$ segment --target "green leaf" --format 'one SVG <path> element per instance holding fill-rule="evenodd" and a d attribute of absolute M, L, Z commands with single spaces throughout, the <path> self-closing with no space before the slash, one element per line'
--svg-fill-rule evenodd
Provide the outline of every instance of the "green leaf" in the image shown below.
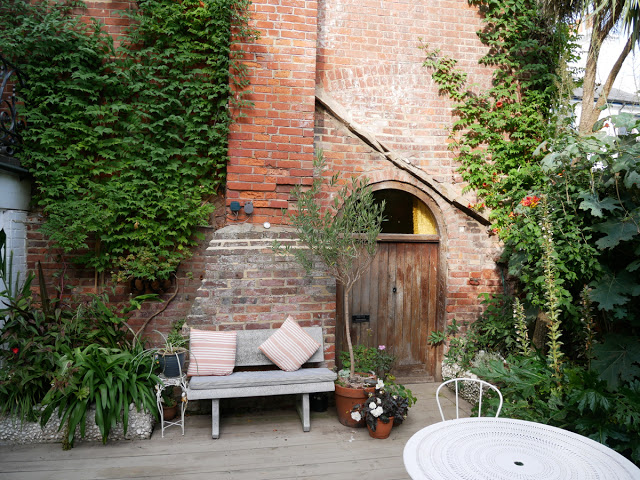
<path fill-rule="evenodd" d="M 616 218 L 612 218 L 602 223 L 595 225 L 592 229 L 605 233 L 605 237 L 601 238 L 595 242 L 599 249 L 604 249 L 613 248 L 621 242 L 631 240 L 639 233 L 638 224 L 640 220 L 637 214 L 632 217 L 628 216 L 621 219 Z"/>
<path fill-rule="evenodd" d="M 597 195 L 590 192 L 584 192 L 578 196 L 583 199 L 579 206 L 580 209 L 590 211 L 592 215 L 602 218 L 604 215 L 603 210 L 613 211 L 621 209 L 618 201 L 610 197 L 606 197 L 601 200 Z"/>
<path fill-rule="evenodd" d="M 599 378 L 607 382 L 610 389 L 614 389 L 618 387 L 621 379 L 625 381 L 630 381 L 640 376 L 640 342 L 637 337 L 612 334 L 606 336 L 604 344 L 597 344 L 593 347 L 595 358 L 592 362 L 592 367 L 599 372 Z"/>
<path fill-rule="evenodd" d="M 625 304 L 629 301 L 629 297 L 640 295 L 640 284 L 636 283 L 636 277 L 627 271 L 622 271 L 617 274 L 613 273 L 608 273 L 599 280 L 591 283 L 592 289 L 590 293 L 590 297 L 592 301 L 598 303 L 600 310 L 613 310 L 615 306 Z"/>

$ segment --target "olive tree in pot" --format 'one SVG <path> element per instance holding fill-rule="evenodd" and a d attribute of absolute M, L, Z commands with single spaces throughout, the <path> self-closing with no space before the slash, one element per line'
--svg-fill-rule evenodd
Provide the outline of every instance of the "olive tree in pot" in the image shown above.
<path fill-rule="evenodd" d="M 295 228 L 302 243 L 306 248 L 294 248 L 290 245 L 284 246 L 275 241 L 273 248 L 276 252 L 285 251 L 293 255 L 309 275 L 314 266 L 314 262 L 319 261 L 326 272 L 332 276 L 343 286 L 343 315 L 346 341 L 350 359 L 350 370 L 348 379 L 339 381 L 336 386 L 336 403 L 339 404 L 339 390 L 349 389 L 357 391 L 357 398 L 348 401 L 358 403 L 364 394 L 363 381 L 356 376 L 354 368 L 354 355 L 350 329 L 349 296 L 354 285 L 368 269 L 375 255 L 377 246 L 377 238 L 382 229 L 384 202 L 378 204 L 375 200 L 367 178 L 351 177 L 337 192 L 332 203 L 326 207 L 322 205 L 325 163 L 321 149 L 314 159 L 314 176 L 312 184 L 308 189 L 298 185 L 292 191 L 292 196 L 296 202 L 297 209 L 287 214 L 289 224 Z M 351 404 L 347 410 L 338 405 L 338 412 L 341 423 L 351 426 Z M 341 174 L 337 173 L 328 179 L 328 186 L 332 190 L 338 187 Z"/>

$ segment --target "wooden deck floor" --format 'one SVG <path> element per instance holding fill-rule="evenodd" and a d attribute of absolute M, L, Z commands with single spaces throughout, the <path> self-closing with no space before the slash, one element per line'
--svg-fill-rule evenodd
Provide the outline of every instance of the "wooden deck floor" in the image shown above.
<path fill-rule="evenodd" d="M 172 427 L 165 431 L 165 439 L 157 429 L 150 440 L 125 441 L 105 445 L 79 441 L 71 451 L 62 451 L 60 444 L 43 444 L 24 446 L 0 446 L 0 480 L 31 480 L 148 479 L 266 480 L 273 479 L 408 479 L 402 460 L 403 447 L 412 434 L 425 426 L 441 420 L 434 396 L 438 383 L 408 385 L 419 399 L 404 424 L 394 429 L 387 440 L 376 440 L 369 437 L 366 429 L 351 429 L 338 423 L 334 407 L 323 413 L 312 412 L 311 431 L 304 434 L 296 410 L 276 410 L 258 414 L 242 414 L 221 418 L 221 438 L 213 441 L 210 436 L 210 416 L 191 416 L 187 418 L 184 437 L 178 427 Z M 452 413 L 455 409 L 451 401 L 448 408 Z"/>

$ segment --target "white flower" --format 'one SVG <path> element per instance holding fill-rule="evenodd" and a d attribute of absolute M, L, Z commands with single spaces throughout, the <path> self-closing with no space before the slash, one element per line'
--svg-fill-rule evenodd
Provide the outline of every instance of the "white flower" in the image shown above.
<path fill-rule="evenodd" d="M 376 400 L 378 405 L 380 405 L 382 403 L 381 399 L 377 398 Z"/>
<path fill-rule="evenodd" d="M 373 411 L 377 406 L 375 402 L 370 402 L 369 405 L 369 409 Z"/>
<path fill-rule="evenodd" d="M 598 161 L 594 163 L 591 169 L 592 172 L 603 171 L 604 171 L 606 167 L 603 162 L 599 161 Z"/>
<path fill-rule="evenodd" d="M 383 414 L 383 410 L 382 406 L 379 406 L 370 412 L 376 418 Z"/>
<path fill-rule="evenodd" d="M 351 412 L 351 415 L 352 419 L 358 422 L 361 421 L 362 417 L 360 412 L 358 411 L 353 411 L 355 412 Z"/>
<path fill-rule="evenodd" d="M 377 382 L 376 387 L 377 390 L 380 390 L 384 388 L 384 384 L 383 380 L 379 379 Z"/>

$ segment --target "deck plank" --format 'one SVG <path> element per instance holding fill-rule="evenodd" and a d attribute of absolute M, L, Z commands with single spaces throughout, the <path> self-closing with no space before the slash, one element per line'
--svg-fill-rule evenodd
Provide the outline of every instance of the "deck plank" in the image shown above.
<path fill-rule="evenodd" d="M 273 480 L 278 479 L 348 479 L 366 475 L 368 479 L 408 479 L 402 460 L 402 451 L 407 440 L 417 431 L 427 425 L 440 421 L 435 398 L 436 383 L 408 385 L 419 399 L 403 425 L 394 429 L 387 440 L 376 440 L 370 437 L 365 429 L 352 429 L 337 423 L 335 408 L 323 413 L 312 412 L 311 431 L 304 433 L 295 409 L 228 415 L 222 412 L 220 440 L 210 438 L 210 416 L 187 416 L 184 437 L 176 426 L 166 430 L 164 439 L 157 430 L 149 440 L 123 441 L 105 445 L 80 441 L 71 451 L 62 451 L 60 444 L 8 445 L 0 446 L 0 480 L 54 480 L 177 479 Z M 453 412 L 455 403 L 448 401 L 445 408 Z"/>

